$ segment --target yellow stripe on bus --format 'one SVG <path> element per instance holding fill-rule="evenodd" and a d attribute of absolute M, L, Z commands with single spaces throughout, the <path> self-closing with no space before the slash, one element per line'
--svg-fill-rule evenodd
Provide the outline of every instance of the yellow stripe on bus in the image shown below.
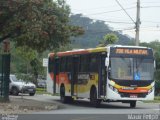
<path fill-rule="evenodd" d="M 118 89 L 120 89 L 124 87 L 129 87 L 127 86 L 121 86 L 117 84 L 115 84 L 114 87 Z M 150 84 L 149 86 L 143 87 L 137 87 L 140 88 L 148 89 L 148 90 L 152 88 L 152 86 Z"/>
<path fill-rule="evenodd" d="M 99 48 L 89 49 L 87 50 L 90 52 L 106 52 L 108 50 L 104 47 L 97 47 Z"/>

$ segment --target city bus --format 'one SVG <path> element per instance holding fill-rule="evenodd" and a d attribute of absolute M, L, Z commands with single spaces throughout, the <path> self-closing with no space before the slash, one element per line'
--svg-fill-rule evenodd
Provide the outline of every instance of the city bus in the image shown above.
<path fill-rule="evenodd" d="M 109 45 L 105 47 L 92 48 L 88 49 L 81 49 L 63 52 L 53 53 L 48 54 L 48 61 L 47 84 L 47 91 L 53 93 L 59 93 L 61 101 L 65 103 L 74 101 L 73 100 L 86 98 L 90 100 L 90 102 L 93 106 L 98 107 L 102 101 L 105 102 L 117 102 L 128 103 L 132 108 L 136 107 L 136 102 L 140 100 L 154 100 L 154 88 L 155 84 L 154 77 L 154 73 L 155 63 L 152 49 L 147 47 L 133 46 Z"/>

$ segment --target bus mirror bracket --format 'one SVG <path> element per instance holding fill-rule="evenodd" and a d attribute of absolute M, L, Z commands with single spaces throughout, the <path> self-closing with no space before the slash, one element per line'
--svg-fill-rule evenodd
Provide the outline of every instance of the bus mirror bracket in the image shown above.
<path fill-rule="evenodd" d="M 156 61 L 154 59 L 154 69 L 156 69 Z"/>
<path fill-rule="evenodd" d="M 105 66 L 107 66 L 108 68 L 109 64 L 109 59 L 110 58 L 106 57 L 105 62 Z"/>

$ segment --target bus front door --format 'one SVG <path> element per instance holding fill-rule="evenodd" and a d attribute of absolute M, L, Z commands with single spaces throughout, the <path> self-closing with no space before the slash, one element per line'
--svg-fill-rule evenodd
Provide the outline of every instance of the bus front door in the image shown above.
<path fill-rule="evenodd" d="M 99 90 L 98 94 L 98 97 L 105 96 L 106 94 L 106 86 L 107 74 L 106 70 L 105 63 L 106 54 L 102 54 L 100 55 L 100 59 L 99 63 L 100 61 L 99 72 L 99 80 L 98 84 L 99 82 L 98 87 L 98 92 Z"/>

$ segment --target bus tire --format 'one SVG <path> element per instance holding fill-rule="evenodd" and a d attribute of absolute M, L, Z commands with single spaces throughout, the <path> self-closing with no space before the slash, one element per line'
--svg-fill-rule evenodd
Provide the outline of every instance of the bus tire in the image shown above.
<path fill-rule="evenodd" d="M 66 96 L 67 102 L 67 103 L 71 103 L 70 104 L 74 102 L 74 99 L 70 96 Z"/>
<path fill-rule="evenodd" d="M 73 101 L 72 97 L 70 96 L 65 96 L 65 87 L 63 86 L 61 86 L 60 91 L 60 99 L 62 103 L 72 103 Z"/>
<path fill-rule="evenodd" d="M 67 102 L 65 94 L 65 88 L 66 87 L 62 86 L 60 88 L 60 99 L 62 103 L 66 103 Z"/>
<path fill-rule="evenodd" d="M 97 97 L 97 91 L 95 87 L 92 87 L 90 93 L 90 102 L 92 106 L 97 108 L 100 107 L 101 100 L 98 100 Z"/>
<path fill-rule="evenodd" d="M 136 106 L 136 101 L 131 101 L 130 103 L 130 107 L 133 108 L 137 107 Z"/>

